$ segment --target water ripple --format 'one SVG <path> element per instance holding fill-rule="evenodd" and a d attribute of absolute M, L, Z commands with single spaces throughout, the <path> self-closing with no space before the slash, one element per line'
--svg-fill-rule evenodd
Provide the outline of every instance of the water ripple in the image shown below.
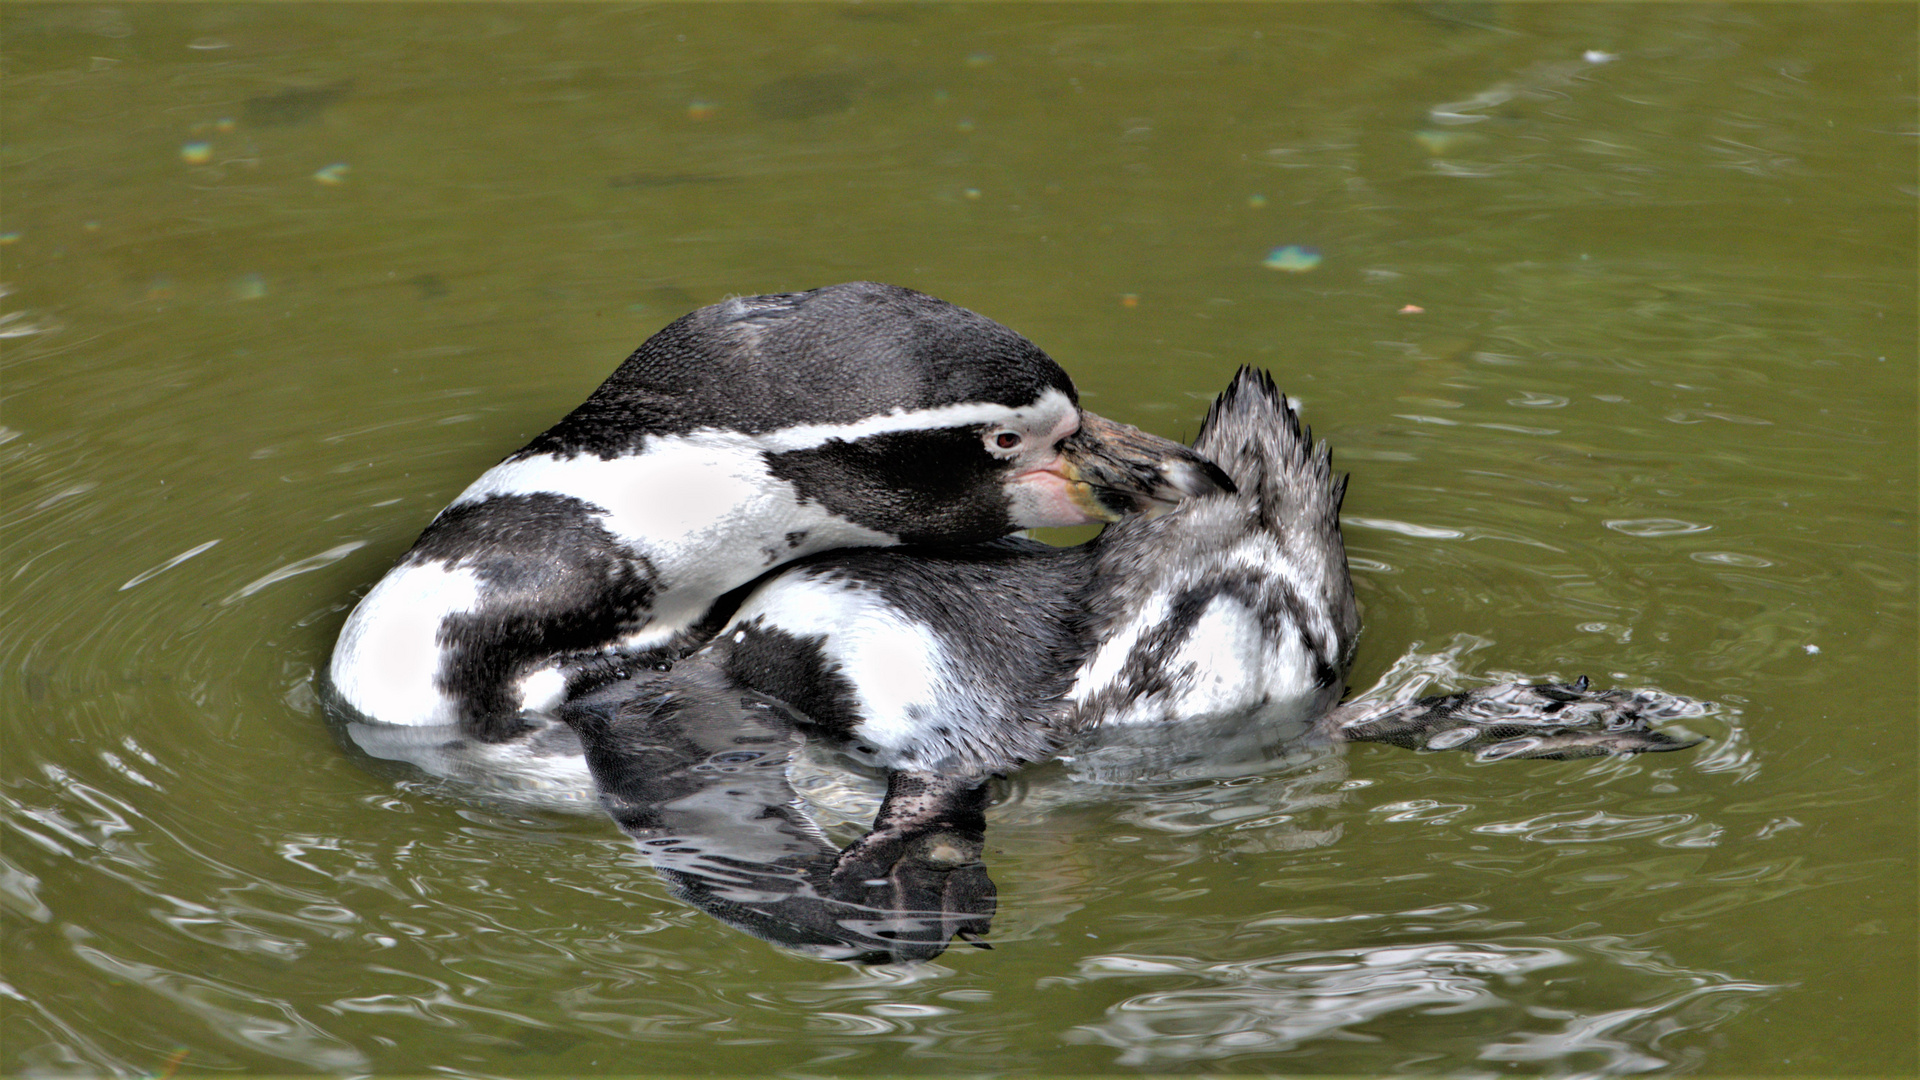
<path fill-rule="evenodd" d="M 1680 970 L 1647 955 L 1633 956 L 1608 939 L 1573 937 L 1528 945 L 1449 941 L 1340 950 L 1287 952 L 1238 962 L 1210 962 L 1177 955 L 1105 954 L 1084 959 L 1078 968 L 1081 979 L 1094 983 L 1116 980 L 1163 987 L 1133 992 L 1108 1008 L 1102 1022 L 1075 1027 L 1064 1035 L 1069 1042 L 1093 1042 L 1116 1049 L 1115 1066 L 1164 1070 L 1204 1062 L 1255 1072 L 1311 1043 L 1323 1048 L 1312 1057 L 1316 1068 L 1341 1069 L 1338 1038 L 1365 1039 L 1368 1026 L 1400 1014 L 1450 1041 L 1475 1046 L 1479 1060 L 1549 1062 L 1561 1069 L 1623 1074 L 1694 1063 L 1696 1052 L 1659 1052 L 1659 1040 L 1677 1027 L 1699 1034 L 1745 1008 L 1781 987 L 1730 978 L 1718 972 Z M 1582 1000 L 1583 973 L 1602 963 L 1637 976 L 1633 1009 L 1604 1008 Z M 1710 997 L 1714 1005 L 1703 1012 L 1696 1004 Z"/>

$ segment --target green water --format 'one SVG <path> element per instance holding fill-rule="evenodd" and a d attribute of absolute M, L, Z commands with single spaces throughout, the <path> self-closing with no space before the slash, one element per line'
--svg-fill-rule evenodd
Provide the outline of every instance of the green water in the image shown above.
<path fill-rule="evenodd" d="M 0 7 L 4 590 L 0 635 L 4 936 L 0 1068 L 11 1074 L 258 1072 L 830 1074 L 1093 1072 L 1911 1074 L 1915 1071 L 1916 11 L 1910 4 L 1551 5 L 1464 2 L 1401 6 L 37 6 Z M 573 406 L 644 336 L 698 303 L 861 277 L 910 285 L 992 315 L 1048 348 L 1099 412 L 1184 437 L 1239 363 L 1270 366 L 1351 474 L 1347 536 L 1367 623 L 1355 684 L 1466 686 L 1517 673 L 1656 686 L 1721 702 L 1699 750 L 1630 761 L 1492 763 L 1371 746 L 1250 776 L 1086 788 L 1049 769 L 1016 779 L 989 832 L 996 943 L 915 968 L 863 969 L 790 957 L 679 905 L 606 821 L 525 814 L 361 767 L 329 740 L 312 685 L 350 603 L 475 474 Z M 1286 244 L 1319 252 L 1304 272 L 1262 265 Z"/>

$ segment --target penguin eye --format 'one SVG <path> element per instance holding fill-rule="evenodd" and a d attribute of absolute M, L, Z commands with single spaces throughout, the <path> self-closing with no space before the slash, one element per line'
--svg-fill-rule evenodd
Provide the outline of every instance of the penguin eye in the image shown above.
<path fill-rule="evenodd" d="M 1012 450 L 1021 446 L 1022 438 L 1016 431 L 1003 430 L 989 435 L 989 440 L 993 446 L 1003 450 Z"/>

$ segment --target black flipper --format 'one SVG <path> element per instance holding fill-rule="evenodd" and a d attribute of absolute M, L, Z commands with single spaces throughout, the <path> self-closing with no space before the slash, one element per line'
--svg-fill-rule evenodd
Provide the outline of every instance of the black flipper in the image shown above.
<path fill-rule="evenodd" d="M 1702 741 L 1695 737 L 1678 737 L 1653 729 L 1652 721 L 1700 714 L 1701 702 L 1656 691 L 1592 691 L 1585 676 L 1573 683 L 1501 684 L 1384 707 L 1348 704 L 1333 711 L 1323 725 L 1333 737 L 1350 742 L 1382 742 L 1417 750 L 1470 750 L 1482 761 L 1516 757 L 1558 759 L 1684 749 Z"/>
<path fill-rule="evenodd" d="M 647 855 L 681 898 L 732 926 L 780 945 L 825 958 L 879 962 L 931 959 L 955 936 L 985 935 L 995 906 L 994 888 L 978 858 L 984 839 L 984 783 L 895 773 L 873 831 L 842 852 L 805 816 L 785 775 L 797 718 L 780 702 L 740 688 L 714 667 L 697 659 L 641 683 L 612 683 L 567 704 L 561 716 L 578 732 L 605 809 Z"/>

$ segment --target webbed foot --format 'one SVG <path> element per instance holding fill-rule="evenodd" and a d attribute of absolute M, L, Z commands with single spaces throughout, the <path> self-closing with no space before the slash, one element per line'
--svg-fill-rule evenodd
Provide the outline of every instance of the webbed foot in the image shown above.
<path fill-rule="evenodd" d="M 955 938 L 985 935 L 995 908 L 995 888 L 979 858 L 984 842 L 985 778 L 950 778 L 896 772 L 870 833 L 839 851 L 806 815 L 785 775 L 794 721 L 785 705 L 739 689 L 723 673 L 695 658 L 662 677 L 611 684 L 568 703 L 561 716 L 576 732 L 604 808 L 649 858 L 681 898 L 728 924 L 781 946 L 824 958 L 880 963 L 934 958 Z"/>
<path fill-rule="evenodd" d="M 777 944 L 823 958 L 874 964 L 935 959 L 956 937 L 982 948 L 996 907 L 996 890 L 980 857 L 984 842 L 985 787 L 916 774 L 894 774 L 878 820 L 872 830 L 838 853 L 820 844 L 815 853 L 779 854 L 767 849 L 756 859 L 744 850 L 783 833 L 798 838 L 797 821 L 782 821 L 785 810 L 760 803 L 749 829 L 705 827 L 700 834 L 643 839 L 641 845 L 682 898 L 729 924 Z M 916 793 L 938 787 L 934 799 L 902 801 L 895 796 L 901 791 Z"/>
<path fill-rule="evenodd" d="M 831 873 L 829 891 L 834 899 L 873 912 L 875 917 L 852 929 L 889 946 L 871 959 L 878 961 L 932 959 L 956 938 L 982 948 L 996 907 L 996 890 L 981 859 L 984 837 L 985 786 L 951 783 L 935 798 L 921 803 L 937 807 L 937 813 L 918 818 L 902 812 L 902 789 L 946 782 L 919 774 L 893 774 L 887 799 L 875 828 L 838 854 Z"/>

